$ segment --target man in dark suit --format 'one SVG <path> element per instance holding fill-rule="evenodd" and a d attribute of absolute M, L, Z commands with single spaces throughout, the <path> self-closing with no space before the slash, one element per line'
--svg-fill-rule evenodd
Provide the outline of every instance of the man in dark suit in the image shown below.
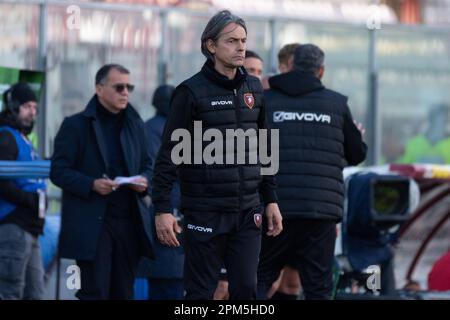
<path fill-rule="evenodd" d="M 59 248 L 61 257 L 75 259 L 81 271 L 81 287 L 76 296 L 81 299 L 132 299 L 134 278 L 139 259 L 142 255 L 152 257 L 151 225 L 146 202 L 148 181 L 151 175 L 152 165 L 148 154 L 143 121 L 128 102 L 129 93 L 135 88 L 129 81 L 129 71 L 120 65 L 111 64 L 101 67 L 95 76 L 96 92 L 84 111 L 67 118 L 63 122 L 55 140 L 50 177 L 53 183 L 63 189 L 62 212 L 62 222 Z M 121 176 L 137 176 L 132 184 L 119 185 L 115 178 Z"/>

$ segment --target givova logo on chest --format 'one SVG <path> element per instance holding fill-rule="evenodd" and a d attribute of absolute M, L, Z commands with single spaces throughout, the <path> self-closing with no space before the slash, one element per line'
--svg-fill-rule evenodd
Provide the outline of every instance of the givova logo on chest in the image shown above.
<path fill-rule="evenodd" d="M 211 106 L 220 106 L 233 105 L 233 101 L 231 100 L 221 100 L 219 101 L 211 101 Z"/>
<path fill-rule="evenodd" d="M 279 111 L 277 111 L 273 113 L 273 122 L 295 121 L 316 122 L 327 123 L 331 124 L 331 116 L 326 114 L 307 113 L 289 112 Z"/>

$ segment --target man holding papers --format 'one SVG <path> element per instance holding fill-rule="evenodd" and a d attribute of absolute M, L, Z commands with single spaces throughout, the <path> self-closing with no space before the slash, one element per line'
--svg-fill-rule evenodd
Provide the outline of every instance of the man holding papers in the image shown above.
<path fill-rule="evenodd" d="M 96 74 L 96 93 L 84 111 L 65 119 L 56 137 L 50 177 L 51 181 L 63 189 L 62 212 L 62 221 L 60 241 L 60 257 L 75 259 L 81 271 L 81 287 L 76 296 L 81 299 L 132 299 L 135 274 L 140 256 L 152 257 L 150 217 L 146 206 L 147 186 L 151 171 L 151 161 L 148 155 L 143 122 L 137 113 L 128 102 L 128 96 L 134 87 L 129 82 L 129 71 L 120 65 L 105 65 Z"/>

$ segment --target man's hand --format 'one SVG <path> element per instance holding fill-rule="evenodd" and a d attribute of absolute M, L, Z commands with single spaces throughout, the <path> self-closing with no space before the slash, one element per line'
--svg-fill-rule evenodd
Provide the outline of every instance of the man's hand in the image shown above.
<path fill-rule="evenodd" d="M 114 180 L 106 179 L 102 178 L 102 179 L 95 179 L 92 187 L 92 190 L 101 195 L 107 195 L 114 191 L 118 188 L 118 184 L 113 181 Z"/>
<path fill-rule="evenodd" d="M 366 131 L 363 125 L 355 120 L 354 119 L 354 123 L 357 128 L 360 132 L 362 137 L 364 138 L 365 133 Z"/>
<path fill-rule="evenodd" d="M 267 235 L 270 236 L 276 236 L 280 234 L 283 229 L 282 222 L 282 217 L 277 203 L 269 203 L 266 207 L 266 214 L 268 221 L 268 230 Z"/>
<path fill-rule="evenodd" d="M 162 244 L 171 247 L 176 247 L 181 246 L 176 237 L 176 232 L 177 234 L 181 233 L 181 229 L 178 225 L 176 218 L 170 213 L 163 213 L 155 216 L 155 223 L 157 235 L 158 238 Z"/>
<path fill-rule="evenodd" d="M 129 187 L 133 190 L 139 193 L 140 193 L 144 192 L 147 188 L 148 186 L 148 182 L 146 178 L 141 176 L 138 178 L 134 179 L 134 183 L 137 183 L 135 184 L 130 184 Z"/>

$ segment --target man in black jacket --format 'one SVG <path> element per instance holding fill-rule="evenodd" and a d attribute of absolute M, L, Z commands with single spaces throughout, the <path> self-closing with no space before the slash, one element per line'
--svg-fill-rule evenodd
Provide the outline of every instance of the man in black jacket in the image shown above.
<path fill-rule="evenodd" d="M 332 290 L 332 271 L 335 241 L 335 224 L 341 219 L 344 196 L 342 170 L 345 165 L 357 165 L 365 159 L 366 147 L 360 132 L 354 123 L 345 96 L 324 87 L 320 80 L 324 73 L 324 55 L 321 49 L 314 45 L 307 44 L 298 46 L 294 55 L 295 70 L 269 78 L 270 88 L 266 93 L 269 123 L 280 131 L 280 167 L 277 177 L 279 202 L 284 218 L 288 220 L 281 237 L 271 238 L 263 237 L 258 276 L 258 297 L 265 298 L 268 290 L 289 258 L 291 265 L 294 255 L 306 299 L 330 299 Z"/>
<path fill-rule="evenodd" d="M 220 270 L 224 264 L 228 272 L 230 299 L 253 299 L 256 295 L 256 273 L 260 246 L 262 214 L 264 210 L 259 203 L 262 195 L 269 226 L 268 235 L 277 236 L 282 230 L 281 216 L 278 208 L 273 177 L 269 175 L 261 176 L 261 165 L 247 162 L 243 164 L 213 162 L 208 165 L 200 152 L 183 151 L 187 157 L 193 154 L 193 164 L 188 161 L 177 165 L 172 156 L 176 146 L 175 129 L 181 129 L 191 137 L 193 147 L 198 141 L 191 136 L 195 129 L 195 121 L 200 121 L 204 128 L 214 129 L 216 133 L 225 133 L 227 129 L 256 130 L 266 128 L 265 109 L 262 87 L 258 79 L 248 75 L 243 67 L 246 45 L 246 26 L 243 20 L 226 10 L 220 12 L 210 19 L 201 37 L 202 53 L 208 58 L 200 72 L 184 82 L 176 89 L 171 105 L 171 110 L 156 163 L 153 184 L 153 199 L 156 215 L 155 221 L 157 236 L 162 243 L 171 246 L 179 246 L 176 236 L 179 229 L 170 209 L 170 190 L 178 172 L 181 189 L 181 209 L 185 217 L 184 239 L 185 251 L 185 286 L 187 299 L 212 299 L 219 277 Z M 245 159 L 250 155 L 246 147 Z M 217 152 L 216 156 L 223 156 L 223 152 Z M 236 160 L 236 151 L 232 156 Z M 223 144 L 223 139 L 217 142 Z"/>
<path fill-rule="evenodd" d="M 146 259 L 142 260 L 140 269 L 138 273 L 141 277 L 145 276 L 148 280 L 148 300 L 175 300 L 184 299 L 183 275 L 184 257 L 184 248 L 182 244 L 176 248 L 166 246 L 156 241 L 153 246 L 154 256 L 154 260 Z M 175 89 L 172 85 L 161 85 L 154 91 L 152 103 L 156 110 L 156 115 L 144 123 L 149 146 L 149 154 L 153 164 L 160 148 L 164 127 L 168 117 L 170 108 L 170 101 Z M 179 210 L 180 196 L 180 191 L 178 183 L 175 183 L 171 192 L 170 201 L 174 209 L 173 214 L 178 219 L 182 219 L 182 214 Z M 150 216 L 154 219 L 154 207 L 150 206 Z M 148 188 L 151 189 L 151 183 Z"/>
<path fill-rule="evenodd" d="M 145 199 L 152 168 L 148 153 L 143 121 L 128 101 L 129 94 L 134 88 L 129 81 L 129 71 L 121 65 L 111 64 L 101 67 L 95 76 L 96 92 L 84 111 L 67 118 L 63 122 L 55 140 L 50 177 L 52 182 L 63 189 L 62 212 L 62 220 L 59 251 L 61 257 L 75 259 L 81 271 L 81 288 L 76 295 L 81 299 L 132 299 L 135 274 L 140 255 L 152 257 L 150 217 Z M 120 185 L 115 178 L 131 176 L 135 177 L 132 182 Z"/>
<path fill-rule="evenodd" d="M 41 201 L 41 208 L 39 204 L 39 199 L 44 200 L 45 183 L 40 180 L 24 178 L 18 179 L 0 179 L 0 299 L 42 299 L 44 291 L 44 273 L 38 236 L 42 234 L 44 222 L 45 201 Z M 24 83 L 17 83 L 3 94 L 4 109 L 0 114 L 0 160 L 11 161 L 33 161 L 40 159 L 27 136 L 32 132 L 37 113 L 37 98 L 29 86 Z"/>

